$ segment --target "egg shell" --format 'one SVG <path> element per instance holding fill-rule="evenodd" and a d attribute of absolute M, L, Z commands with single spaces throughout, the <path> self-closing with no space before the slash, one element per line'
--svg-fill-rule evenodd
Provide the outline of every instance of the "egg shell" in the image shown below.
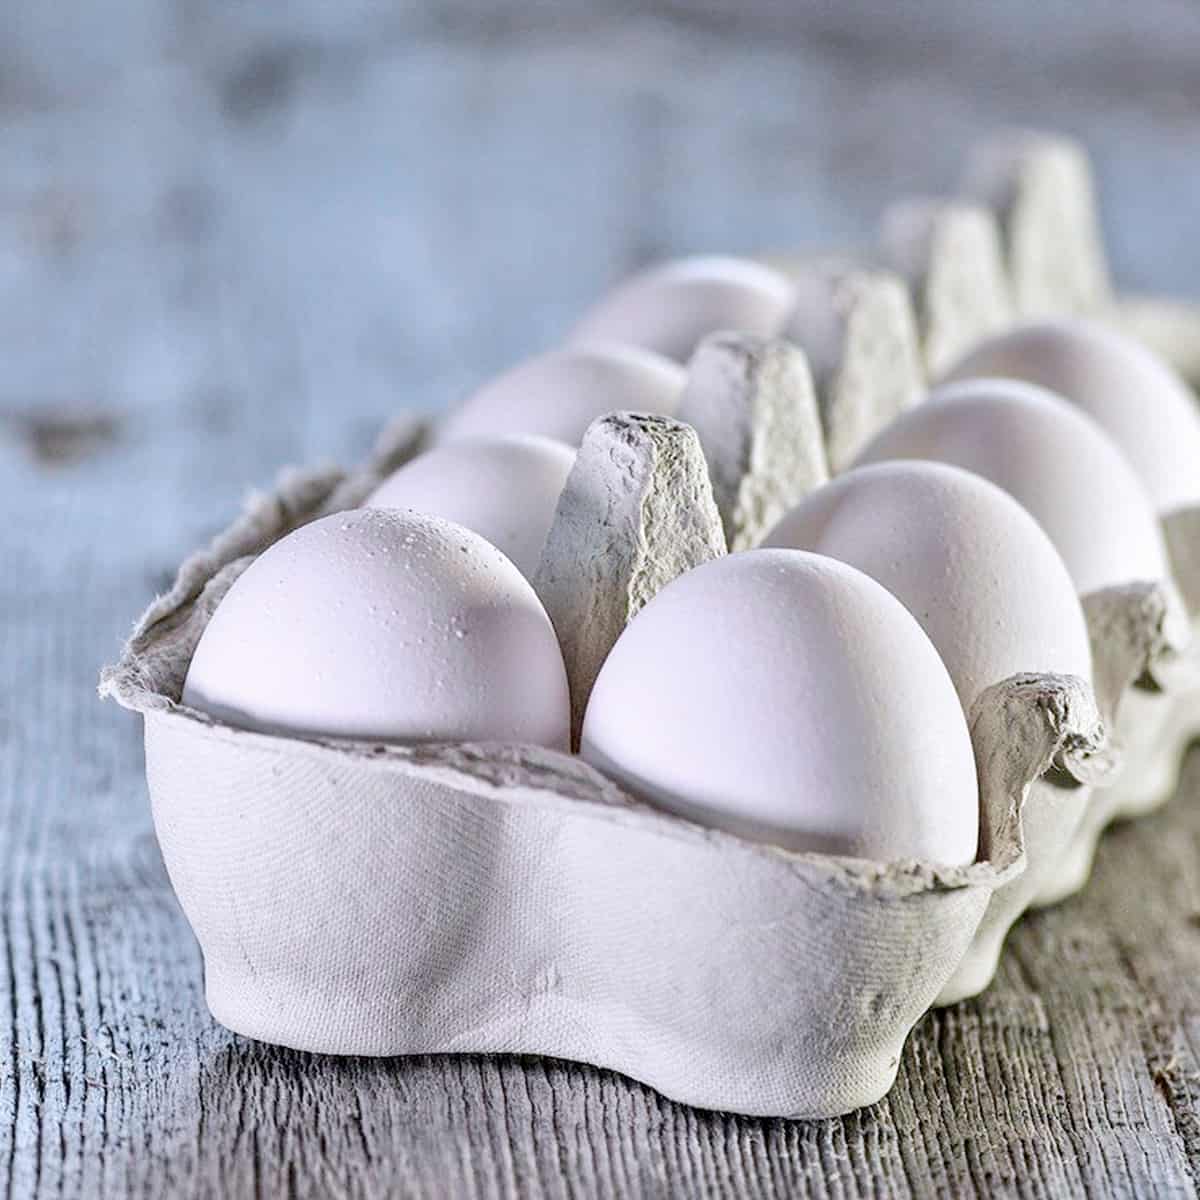
<path fill-rule="evenodd" d="M 777 333 L 792 301 L 793 288 L 785 276 L 755 260 L 720 256 L 695 256 L 653 265 L 620 283 L 593 306 L 573 328 L 568 341 L 575 344 L 599 340 L 625 342 L 647 348 L 679 362 L 686 362 L 702 338 L 716 331 L 735 331 L 768 336 Z"/>
<path fill-rule="evenodd" d="M 531 587 L 506 557 L 476 534 L 446 521 L 414 513 L 362 508 L 312 521 L 283 537 L 255 559 L 231 587 L 209 622 L 192 658 L 183 690 L 183 703 L 231 725 L 269 732 L 399 741 L 466 739 L 528 742 L 562 748 L 568 746 L 569 710 L 565 672 L 552 626 Z"/>
<path fill-rule="evenodd" d="M 945 663 L 968 717 L 983 690 L 1019 673 L 1052 672 L 1091 679 L 1091 660 L 1086 623 L 1071 577 L 1049 538 L 1029 513 L 1000 488 L 962 469 L 929 462 L 897 462 L 858 467 L 812 493 L 774 527 L 764 545 L 810 551 L 835 558 L 865 572 L 900 600 L 925 631 Z"/>
<path fill-rule="evenodd" d="M 1041 524 L 1063 559 L 1080 595 L 1137 580 L 1166 580 L 1169 574 L 1162 535 L 1149 498 L 1132 468 L 1111 439 L 1088 417 L 1046 390 L 1016 381 L 985 379 L 935 388 L 927 400 L 883 428 L 861 451 L 856 465 L 896 459 L 920 459 L 938 461 L 970 470 L 1009 492 Z"/>
<path fill-rule="evenodd" d="M 883 862 L 911 858 L 955 865 L 973 860 L 978 836 L 978 792 L 968 728 L 946 669 L 916 621 L 891 594 L 865 575 L 835 560 L 794 550 L 771 549 L 736 554 L 704 564 L 670 583 L 637 615 L 617 641 L 595 683 L 582 727 L 581 754 L 624 786 L 668 812 L 787 848 L 851 855 Z"/>
<path fill-rule="evenodd" d="M 577 447 L 591 421 L 616 410 L 668 415 L 674 414 L 687 377 L 682 365 L 637 346 L 598 342 L 591 344 L 560 348 L 529 358 L 483 384 L 447 415 L 434 434 L 438 443 L 470 437 L 495 436 L 518 433 L 537 434 Z"/>
<path fill-rule="evenodd" d="M 566 444 L 538 436 L 512 435 L 507 437 L 471 438 L 434 447 L 399 468 L 368 497 L 366 507 L 408 509 L 449 520 L 475 532 L 502 551 L 529 580 L 538 564 L 559 498 L 575 459 L 575 452 Z"/>
<path fill-rule="evenodd" d="M 1100 324 L 1077 319 L 1029 323 L 978 345 L 948 371 L 947 381 L 984 377 L 1015 378 L 1053 390 L 1089 416 L 1109 434 L 1128 459 L 1160 514 L 1200 503 L 1200 417 L 1194 396 L 1176 373 L 1141 344 Z"/>

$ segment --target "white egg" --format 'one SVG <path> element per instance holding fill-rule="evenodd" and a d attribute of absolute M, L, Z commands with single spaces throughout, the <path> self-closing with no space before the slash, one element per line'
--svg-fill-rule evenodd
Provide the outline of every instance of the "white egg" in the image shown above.
<path fill-rule="evenodd" d="M 1013 380 L 989 379 L 946 385 L 935 390 L 928 399 L 885 426 L 860 452 L 855 465 L 894 459 L 923 459 L 944 462 L 976 473 L 1010 493 L 1040 523 L 1065 563 L 1080 595 L 1136 581 L 1161 581 L 1169 577 L 1164 541 L 1150 499 L 1129 463 L 1111 439 L 1088 417 L 1047 390 Z"/>
<path fill-rule="evenodd" d="M 970 472 L 931 462 L 899 462 L 860 467 L 815 490 L 776 525 L 764 544 L 812 551 L 832 557 L 864 571 L 898 598 L 921 625 L 944 661 L 968 717 L 978 696 L 987 688 L 1023 672 L 1057 672 L 1091 679 L 1091 658 L 1085 618 L 1070 575 L 1049 538 L 1029 513 L 1003 490 Z"/>
<path fill-rule="evenodd" d="M 601 339 L 633 343 L 683 363 L 703 338 L 716 331 L 734 331 L 770 336 L 778 333 L 791 307 L 795 288 L 785 275 L 759 262 L 733 257 L 699 256 L 663 262 L 633 275 L 608 293 L 586 313 L 569 336 L 573 344 Z"/>
<path fill-rule="evenodd" d="M 445 418 L 436 433 L 438 443 L 468 437 L 522 433 L 539 434 L 577 447 L 590 423 L 616 410 L 674 416 L 687 378 L 680 364 L 636 346 L 599 343 L 558 349 L 528 359 L 481 386 Z"/>
<path fill-rule="evenodd" d="M 863 573 L 833 559 L 792 550 L 770 549 L 734 554 L 702 565 L 670 582 L 625 628 L 599 673 L 585 714 L 581 753 L 589 761 L 653 804 L 698 822 L 794 850 L 812 850 L 888 861 L 911 858 L 947 864 L 972 862 L 977 849 L 979 797 L 968 727 L 946 668 L 916 621 L 890 593 Z"/>
<path fill-rule="evenodd" d="M 1200 418 L 1195 397 L 1176 373 L 1141 344 L 1102 325 L 1075 318 L 1024 325 L 980 344 L 951 369 L 946 380 L 999 376 L 1020 379 L 1053 390 L 1086 413 L 1110 435 L 1130 461 L 1160 514 L 1200 503 Z"/>
<path fill-rule="evenodd" d="M 183 702 L 231 725 L 272 733 L 347 737 L 385 741 L 478 740 L 535 743 L 559 749 L 569 746 L 569 709 L 565 669 L 552 625 L 528 582 L 502 553 L 472 532 L 438 518 L 386 509 L 362 509 L 329 516 L 300 527 L 264 551 L 238 578 L 215 611 L 194 653 L 183 691 Z"/>
<path fill-rule="evenodd" d="M 530 580 L 536 571 L 560 496 L 576 457 L 570 446 L 541 436 L 517 436 L 468 439 L 435 447 L 400 467 L 368 497 L 367 507 L 409 509 L 448 520 L 472 530 L 501 550 Z"/>

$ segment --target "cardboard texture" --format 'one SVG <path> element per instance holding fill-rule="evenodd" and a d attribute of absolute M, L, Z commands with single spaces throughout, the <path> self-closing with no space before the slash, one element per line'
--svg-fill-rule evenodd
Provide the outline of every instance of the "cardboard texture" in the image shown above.
<path fill-rule="evenodd" d="M 1177 590 L 1168 593 L 1147 584 L 1084 597 L 1098 673 L 1096 686 L 1115 698 L 1110 711 L 1115 743 L 1122 749 L 1121 767 L 1085 810 L 1055 878 L 1048 877 L 1034 899 L 1037 907 L 1054 904 L 1085 886 L 1101 834 L 1114 821 L 1145 815 L 1162 805 L 1175 790 L 1186 749 L 1200 733 L 1200 552 L 1200 509 L 1187 508 L 1167 515 L 1163 527 Z M 1109 648 L 1123 644 L 1131 649 L 1124 661 Z M 1136 670 L 1138 641 L 1146 650 L 1142 670 Z"/>
<path fill-rule="evenodd" d="M 577 747 L 587 702 L 603 661 L 625 625 L 671 578 L 725 552 L 725 541 L 701 445 L 693 428 L 674 419 L 644 414 L 615 413 L 594 421 L 587 431 L 562 494 L 533 584 L 554 626 L 563 652 L 571 698 L 572 747 Z"/>
<path fill-rule="evenodd" d="M 813 383 L 803 351 L 786 341 L 736 333 L 718 333 L 705 339 L 691 358 L 678 416 L 697 431 L 706 460 L 730 551 L 753 548 L 793 505 L 829 477 Z"/>
<path fill-rule="evenodd" d="M 1001 133 L 979 144 L 969 156 L 962 189 L 965 196 L 992 209 L 1000 223 L 1013 302 L 1019 320 L 1067 314 L 1102 315 L 1112 306 L 1112 292 L 1098 217 L 1091 167 L 1085 149 L 1070 139 L 1034 131 L 1017 130 Z"/>
<path fill-rule="evenodd" d="M 1111 816 L 1111 785 L 1125 773 L 1124 743 L 1113 737 L 1103 755 L 1091 756 L 1084 769 L 1051 772 L 1031 785 L 1022 812 L 1026 867 L 1021 876 L 999 888 L 991 898 L 965 959 L 939 997 L 940 1005 L 981 993 L 995 974 L 1008 930 L 1028 908 L 1046 903 L 1046 897 L 1063 898 L 1085 884 L 1097 838 Z M 1094 693 L 1098 719 L 1106 729 L 1119 728 L 1119 714 L 1135 681 L 1149 674 L 1187 643 L 1189 632 L 1180 601 L 1173 590 L 1154 584 L 1109 588 L 1085 598 L 1084 605 L 1092 648 Z M 1127 732 L 1136 739 L 1143 727 L 1132 722 Z M 1138 740 L 1134 747 L 1141 753 L 1144 745 Z"/>
<path fill-rule="evenodd" d="M 893 273 L 845 259 L 815 258 L 794 269 L 791 278 L 795 291 L 792 308 L 781 334 L 805 352 L 815 385 L 828 465 L 833 474 L 845 469 L 868 438 L 892 417 L 920 399 L 925 384 L 924 369 L 912 305 L 904 282 Z"/>
<path fill-rule="evenodd" d="M 1012 322 L 1012 304 L 997 221 L 987 208 L 953 200 L 913 199 L 894 204 L 885 212 L 880 229 L 880 251 L 885 263 L 905 279 L 913 299 L 925 369 L 930 379 L 935 379 L 975 343 L 1006 328 Z"/>

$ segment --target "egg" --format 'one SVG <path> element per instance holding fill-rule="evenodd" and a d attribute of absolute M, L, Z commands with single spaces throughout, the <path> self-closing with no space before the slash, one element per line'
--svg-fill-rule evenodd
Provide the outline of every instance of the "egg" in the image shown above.
<path fill-rule="evenodd" d="M 737 257 L 697 256 L 664 262 L 639 272 L 613 289 L 590 309 L 573 329 L 569 340 L 575 344 L 600 339 L 633 343 L 683 363 L 703 338 L 716 331 L 732 331 L 769 336 L 779 331 L 791 307 L 794 289 L 787 277 L 762 263 Z"/>
<path fill-rule="evenodd" d="M 859 467 L 816 490 L 790 511 L 769 533 L 764 545 L 811 551 L 838 559 L 868 574 L 901 601 L 925 631 L 944 662 L 968 717 L 983 690 L 1021 673 L 1054 672 L 1091 679 L 1091 662 L 1087 626 L 1071 577 L 1049 538 L 1029 513 L 1001 488 L 965 470 L 931 462 L 895 462 Z"/>
<path fill-rule="evenodd" d="M 435 517 L 387 509 L 359 509 L 325 517 L 292 531 L 258 556 L 235 582 L 216 609 L 195 650 L 184 685 L 182 702 L 228 724 L 269 733 L 409 742 L 455 740 L 525 742 L 565 750 L 569 743 L 569 706 L 565 670 L 553 627 L 530 585 L 504 555 L 475 533 Z"/>
<path fill-rule="evenodd" d="M 553 350 L 526 360 L 481 386 L 445 418 L 435 434 L 438 443 L 468 437 L 518 433 L 539 434 L 577 447 L 593 420 L 618 410 L 672 416 L 676 411 L 687 377 L 680 364 L 637 346 L 597 343 Z"/>
<path fill-rule="evenodd" d="M 1131 466 L 1114 443 L 1091 419 L 1047 390 L 1013 380 L 987 379 L 947 385 L 935 389 L 927 400 L 893 420 L 862 449 L 854 465 L 898 459 L 933 460 L 964 468 L 991 481 L 1017 500 L 1042 526 L 1062 558 L 1081 597 L 1100 588 L 1169 578 L 1164 540 L 1150 500 Z"/>
<path fill-rule="evenodd" d="M 717 558 L 674 579 L 645 606 L 617 639 L 597 678 L 583 719 L 582 756 L 649 803 L 688 819 L 792 850 L 825 852 L 883 861 L 916 859 L 949 865 L 973 861 L 978 839 L 977 779 L 967 725 L 950 677 L 932 644 L 903 605 L 870 577 L 834 559 L 794 550 L 767 548 Z"/>
<path fill-rule="evenodd" d="M 474 531 L 503 552 L 526 578 L 533 579 L 562 491 L 575 460 L 575 450 L 564 444 L 540 436 L 516 436 L 468 439 L 436 446 L 400 467 L 367 498 L 368 507 L 409 509 L 448 520 Z"/>
<path fill-rule="evenodd" d="M 1125 453 L 1160 515 L 1200 503 L 1200 419 L 1195 398 L 1177 374 L 1143 345 L 1104 326 L 1080 319 L 1030 323 L 979 344 L 948 371 L 947 380 L 1000 376 L 1023 380 L 1055 391 L 1098 423 Z"/>

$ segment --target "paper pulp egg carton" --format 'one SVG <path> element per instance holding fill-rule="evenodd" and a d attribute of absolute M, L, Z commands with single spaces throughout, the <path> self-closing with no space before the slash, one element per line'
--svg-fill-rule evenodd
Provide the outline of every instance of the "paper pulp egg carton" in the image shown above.
<path fill-rule="evenodd" d="M 694 824 L 648 807 L 576 757 L 530 746 L 466 744 L 404 746 L 266 735 L 228 727 L 179 703 L 189 660 L 215 606 L 253 557 L 303 522 L 355 505 L 419 447 L 420 428 L 401 421 L 359 471 L 290 471 L 209 547 L 186 560 L 171 590 L 148 609 L 100 690 L 144 716 L 147 769 L 156 829 L 173 885 L 204 954 L 209 1007 L 233 1031 L 281 1045 L 334 1054 L 527 1053 L 572 1059 L 620 1071 L 681 1102 L 760 1116 L 831 1117 L 879 1100 L 893 1084 L 905 1038 L 928 1007 L 977 993 L 991 979 L 1007 928 L 1055 882 L 1055 870 L 1121 764 L 1109 729 L 1143 700 L 1173 714 L 1136 751 L 1159 763 L 1189 708 L 1153 692 L 1173 655 L 1169 597 L 1153 587 L 1118 589 L 1087 604 L 1097 663 L 1096 682 L 1033 672 L 996 684 L 970 717 L 980 782 L 981 845 L 975 864 L 883 863 L 785 851 Z M 894 273 L 827 261 L 813 275 L 788 332 L 802 341 L 809 321 L 827 334 L 815 373 L 792 341 L 717 334 L 694 355 L 680 420 L 625 414 L 600 419 L 587 433 L 534 582 L 560 633 L 577 726 L 598 666 L 628 620 L 673 576 L 726 550 L 754 545 L 778 517 L 893 414 L 917 399 L 930 345 L 946 353 Z M 1179 525 L 1177 558 L 1196 543 L 1190 517 Z"/>
<path fill-rule="evenodd" d="M 884 863 L 789 852 L 696 825 L 644 805 L 576 757 L 526 745 L 392 745 L 272 736 L 231 728 L 179 704 L 190 655 L 219 600 L 256 554 L 304 521 L 356 504 L 415 447 L 410 424 L 385 438 L 372 462 L 356 473 L 290 472 L 210 546 L 185 562 L 172 589 L 149 608 L 101 690 L 144 716 L 147 769 L 155 824 L 172 883 L 204 953 L 208 1004 L 219 1021 L 245 1036 L 312 1051 L 346 1054 L 527 1053 L 566 1058 L 618 1070 L 686 1103 L 756 1115 L 817 1117 L 841 1113 L 879 1100 L 893 1083 L 905 1037 L 959 969 L 991 900 L 1025 865 L 1021 805 L 1047 768 L 1084 785 L 1110 768 L 1104 729 L 1089 688 L 1077 678 L 1029 675 L 988 691 L 971 722 L 981 777 L 981 849 L 975 864 Z M 724 550 L 724 535 L 697 434 L 687 425 L 661 417 L 613 416 L 590 429 L 553 528 L 539 581 L 559 619 L 583 606 L 563 579 L 566 565 L 601 547 L 614 565 L 590 634 L 563 641 L 574 692 L 639 605 L 675 573 Z M 588 501 L 606 462 L 623 464 Z"/>

